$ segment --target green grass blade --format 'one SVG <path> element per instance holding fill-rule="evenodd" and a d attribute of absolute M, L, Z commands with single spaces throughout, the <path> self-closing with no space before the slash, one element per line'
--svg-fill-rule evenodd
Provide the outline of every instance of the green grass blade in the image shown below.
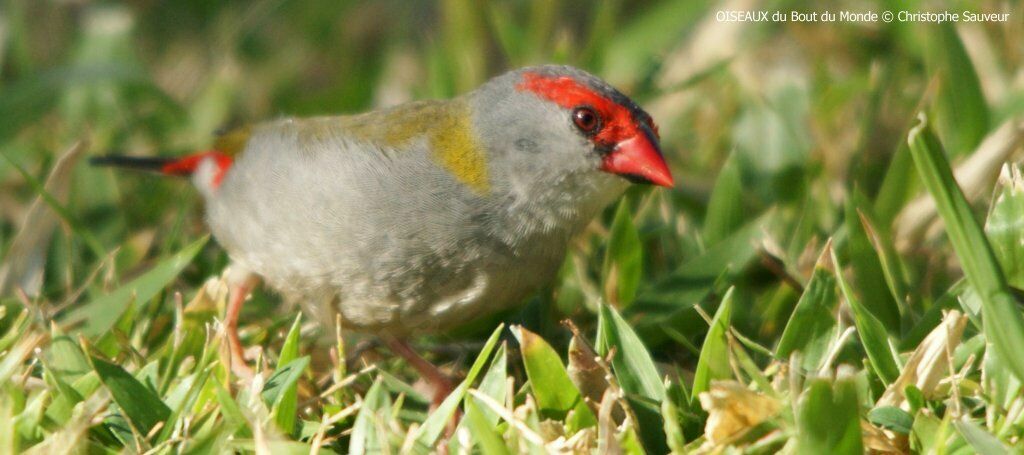
<path fill-rule="evenodd" d="M 967 419 L 960 419 L 953 422 L 955 427 L 975 451 L 981 455 L 1002 455 L 1011 453 L 1007 447 L 993 435 L 982 428 L 977 424 Z"/>
<path fill-rule="evenodd" d="M 497 343 L 505 325 L 499 325 L 492 333 L 484 345 L 462 382 L 425 420 L 412 438 L 418 447 L 432 447 L 440 436 L 465 396 L 469 388 L 487 363 Z"/>
<path fill-rule="evenodd" d="M 890 161 L 884 178 L 873 205 L 874 211 L 879 221 L 887 225 L 892 222 L 907 203 L 917 192 L 920 186 L 913 169 L 913 161 L 907 145 L 904 141 L 900 141 Z"/>
<path fill-rule="evenodd" d="M 464 404 L 465 414 L 465 418 L 467 425 L 480 449 L 482 454 L 489 455 L 505 455 L 510 453 L 501 436 L 496 430 L 495 426 L 474 402 L 474 400 L 465 400 Z"/>
<path fill-rule="evenodd" d="M 661 411 L 664 424 L 664 432 L 666 436 L 666 443 L 669 449 L 674 453 L 683 453 L 686 443 L 682 428 L 679 421 L 680 417 L 679 411 L 677 403 L 683 403 L 683 394 L 680 383 L 666 381 L 665 386 L 667 394 L 666 398 L 661 402 Z M 677 401 L 677 397 L 681 398 Z"/>
<path fill-rule="evenodd" d="M 132 299 L 125 309 L 114 323 L 111 328 L 96 340 L 92 346 L 94 348 L 108 358 L 113 358 L 125 352 L 128 347 L 125 342 L 127 336 L 131 333 L 133 328 L 139 317 L 139 305 Z"/>
<path fill-rule="evenodd" d="M 912 350 L 925 339 L 928 334 L 941 322 L 945 311 L 952 309 L 957 309 L 962 306 L 959 302 L 960 297 L 968 286 L 967 282 L 963 278 L 955 283 L 944 293 L 935 300 L 930 308 L 922 314 L 916 324 L 907 331 L 899 341 L 898 350 L 903 351 L 908 350 Z"/>
<path fill-rule="evenodd" d="M 114 400 L 124 413 L 125 416 L 139 432 L 142 436 L 146 436 L 158 423 L 165 422 L 172 412 L 167 406 L 155 393 L 118 365 L 96 358 L 91 358 L 92 365 L 103 384 L 110 392 Z"/>
<path fill-rule="evenodd" d="M 744 372 L 751 383 L 757 385 L 758 389 L 767 393 L 772 393 L 774 390 L 768 377 L 754 361 L 744 346 L 744 336 L 737 331 L 734 330 L 729 333 L 727 337 L 730 347 L 730 353 L 741 371 Z M 765 354 L 771 358 L 772 354 L 770 350 L 765 349 L 762 351 L 757 351 Z M 736 378 L 742 382 L 743 378 Z"/>
<path fill-rule="evenodd" d="M 223 423 L 226 434 L 232 435 L 242 428 L 247 427 L 247 421 L 238 403 L 231 395 L 225 386 L 215 379 L 211 383 L 214 390 L 220 413 L 223 418 Z"/>
<path fill-rule="evenodd" d="M 481 379 L 476 391 L 498 403 L 506 403 L 507 385 L 506 381 L 508 377 L 507 368 L 507 344 L 503 342 L 498 348 L 487 370 Z M 462 403 L 473 401 L 489 425 L 495 425 L 500 421 L 500 416 L 478 398 L 469 394 L 470 390 L 467 390 L 467 395 Z M 466 419 L 462 419 L 459 423 L 456 433 L 469 425 Z"/>
<path fill-rule="evenodd" d="M 169 439 L 174 432 L 175 427 L 174 423 L 179 421 L 182 416 L 188 414 L 190 408 L 195 404 L 204 388 L 207 381 L 211 373 L 211 369 L 205 369 L 195 375 L 187 378 L 191 381 L 182 380 L 178 385 L 181 390 L 167 395 L 167 404 L 171 407 L 172 411 L 168 419 L 168 424 L 161 430 L 156 442 L 163 442 Z M 179 396 L 182 398 L 176 400 Z"/>
<path fill-rule="evenodd" d="M 617 351 L 611 361 L 613 370 L 620 385 L 625 392 L 637 418 L 637 430 L 647 450 L 659 451 L 666 442 L 664 430 L 665 424 L 661 415 L 660 402 L 664 401 L 666 392 L 659 373 L 650 353 L 630 326 L 615 309 L 608 305 L 601 306 L 598 327 L 598 350 L 601 355 L 606 355 L 613 348 Z"/>
<path fill-rule="evenodd" d="M 281 350 L 277 365 L 279 367 L 288 363 L 297 358 L 298 358 L 301 326 L 302 313 L 300 311 L 296 316 L 296 317 L 286 336 L 283 344 Z"/>
<path fill-rule="evenodd" d="M 902 409 L 894 406 L 884 406 L 872 409 L 867 416 L 868 420 L 874 425 L 902 434 L 909 434 L 912 430 L 914 419 L 911 415 Z"/>
<path fill-rule="evenodd" d="M 18 314 L 13 321 L 8 320 L 7 332 L 0 338 L 0 351 L 6 351 L 16 343 L 23 340 L 23 337 L 30 328 L 33 321 L 30 317 L 30 311 L 27 309 L 22 309 Z M 0 307 L 5 309 L 8 307 Z"/>
<path fill-rule="evenodd" d="M 745 218 L 744 206 L 746 198 L 743 192 L 739 163 L 735 153 L 731 153 L 720 171 L 716 180 L 709 200 L 702 233 L 705 241 L 708 245 L 713 245 L 726 238 L 742 226 Z"/>
<path fill-rule="evenodd" d="M 15 417 L 14 405 L 15 400 L 9 399 L 7 390 L 0 390 L 0 422 L 0 452 L 5 453 L 13 454 L 22 452 L 19 448 L 20 444 Z"/>
<path fill-rule="evenodd" d="M 378 426 L 376 421 L 390 411 L 391 403 L 382 381 L 379 377 L 367 392 L 352 428 L 348 450 L 350 454 L 355 455 L 382 453 L 388 449 L 380 445 L 385 436 L 378 434 Z"/>
<path fill-rule="evenodd" d="M 83 323 L 80 329 L 81 333 L 87 336 L 94 336 L 102 334 L 109 330 L 132 301 L 143 303 L 148 301 L 160 293 L 167 285 L 173 281 L 201 250 L 208 240 L 206 236 L 185 247 L 175 254 L 163 260 L 149 271 L 112 292 L 95 299 L 70 311 L 61 320 L 62 324 L 72 324 Z"/>
<path fill-rule="evenodd" d="M 63 408 L 68 410 L 75 405 L 84 400 L 84 397 L 73 387 L 56 374 L 44 362 L 42 363 L 43 373 L 43 378 L 48 385 L 56 390 L 54 401 L 63 400 L 67 402 L 68 406 Z M 60 416 L 60 422 L 64 424 L 70 417 L 70 413 Z M 49 406 L 47 411 L 53 407 Z M 48 417 L 51 414 L 47 412 Z"/>
<path fill-rule="evenodd" d="M 757 257 L 759 240 L 765 236 L 764 230 L 773 219 L 773 212 L 768 212 L 749 222 L 731 235 L 708 249 L 702 254 L 687 260 L 665 277 L 643 289 L 638 298 L 638 304 L 677 306 L 681 306 L 680 295 L 695 295 L 702 298 L 717 279 L 726 274 L 731 277 L 740 272 Z"/>
<path fill-rule="evenodd" d="M 836 328 L 836 317 L 835 312 L 838 301 L 833 263 L 831 259 L 831 243 L 828 243 L 818 260 L 811 277 L 784 330 L 776 349 L 776 356 L 783 359 L 788 358 L 793 352 L 800 351 L 803 356 L 803 367 L 809 370 L 816 370 L 828 349 Z"/>
<path fill-rule="evenodd" d="M 1024 239 L 1024 184 L 1019 165 L 1013 164 L 1004 167 L 994 201 L 985 224 L 985 232 L 1009 284 L 1018 289 L 1024 288 Z M 986 378 L 986 395 L 991 398 L 990 405 L 1001 406 L 1009 408 L 1020 393 L 1020 382 L 1015 379 L 1015 375 L 1007 369 L 1006 362 L 990 351 L 983 358 L 982 377 Z"/>
<path fill-rule="evenodd" d="M 507 346 L 503 343 L 495 353 L 490 366 L 483 376 L 477 389 L 482 393 L 492 398 L 499 403 L 504 403 L 506 399 L 507 387 L 506 383 L 507 375 Z M 488 408 L 480 408 L 492 426 L 499 421 L 500 417 Z M 476 401 L 478 398 L 472 397 L 471 400 Z"/>
<path fill-rule="evenodd" d="M 920 123 L 911 130 L 908 141 L 913 158 L 924 183 L 935 200 L 939 214 L 945 225 L 947 234 L 969 283 L 978 293 L 981 299 L 985 333 L 988 340 L 1018 379 L 1024 379 L 1024 357 L 1019 354 L 1024 351 L 1024 321 L 1010 292 L 1003 273 L 979 223 L 955 180 L 941 143 L 931 130 L 923 114 Z"/>
<path fill-rule="evenodd" d="M 1002 269 L 1009 285 L 1024 289 L 1024 248 L 1020 248 L 1024 243 L 1024 182 L 1019 165 L 1006 165 L 1003 171 L 996 197 L 985 224 L 985 232 Z"/>
<path fill-rule="evenodd" d="M 47 406 L 45 413 L 46 418 L 51 419 L 60 424 L 66 424 L 72 417 L 73 408 L 78 403 L 73 400 L 73 396 L 69 397 L 66 393 L 55 397 L 51 403 Z M 76 379 L 71 385 L 77 394 L 84 399 L 92 395 L 102 384 L 97 374 L 92 370 L 90 365 L 90 371 Z"/>
<path fill-rule="evenodd" d="M 885 328 L 869 309 L 861 303 L 854 291 L 843 276 L 842 269 L 833 250 L 832 257 L 836 269 L 835 276 L 842 294 L 852 310 L 856 327 L 863 346 L 868 356 L 869 362 L 876 373 L 887 386 L 897 379 L 900 373 L 897 360 L 893 356 Z"/>
<path fill-rule="evenodd" d="M 858 213 L 871 210 L 866 198 L 858 189 L 854 189 L 846 204 L 844 221 L 848 236 L 846 244 L 852 269 L 854 273 L 853 278 L 864 299 L 863 304 L 872 315 L 880 322 L 889 333 L 899 333 L 901 318 L 900 309 L 888 287 L 881 259 L 872 244 Z"/>
<path fill-rule="evenodd" d="M 268 406 L 275 421 L 283 431 L 290 433 L 294 430 L 297 406 L 297 392 L 298 382 L 311 359 L 306 356 L 291 361 L 277 368 L 267 381 L 261 394 L 264 401 Z"/>
<path fill-rule="evenodd" d="M 915 308 L 915 300 L 909 290 L 908 281 L 903 267 L 903 263 L 888 232 L 881 230 L 879 225 L 868 210 L 858 210 L 858 217 L 865 233 L 870 241 L 878 256 L 882 270 L 883 276 L 893 298 L 897 305 L 901 306 L 901 311 L 905 317 L 911 312 L 910 308 Z"/>
<path fill-rule="evenodd" d="M 910 442 L 911 448 L 917 453 L 936 453 L 934 449 L 936 445 L 942 446 L 945 441 L 939 437 L 941 423 L 939 419 L 930 413 L 927 413 L 918 411 L 913 419 Z"/>
<path fill-rule="evenodd" d="M 601 305 L 599 317 L 598 351 L 602 356 L 606 355 L 610 349 L 614 347 L 617 353 L 612 359 L 612 366 L 621 387 L 627 392 L 658 401 L 662 400 L 665 395 L 664 385 L 654 362 L 648 350 L 630 326 L 616 310 L 608 305 Z"/>
<path fill-rule="evenodd" d="M 859 404 L 856 382 L 849 377 L 837 379 L 833 382 L 822 378 L 812 380 L 807 391 L 801 396 L 797 421 L 797 436 L 796 453 L 805 454 L 838 454 L 861 455 L 863 451 L 859 412 Z"/>
<path fill-rule="evenodd" d="M 596 418 L 584 402 L 578 388 L 573 384 L 561 359 L 554 349 L 540 336 L 519 326 L 515 326 L 511 330 L 520 343 L 523 361 L 541 417 L 562 420 L 572 411 L 576 421 L 569 426 L 573 431 L 596 424 Z"/>
<path fill-rule="evenodd" d="M 702 392 L 709 390 L 711 380 L 729 379 L 733 377 L 729 362 L 729 349 L 727 335 L 732 313 L 734 288 L 730 288 L 724 296 L 711 322 L 710 328 L 705 338 L 694 374 L 694 380 L 690 397 L 691 402 Z"/>
<path fill-rule="evenodd" d="M 978 76 L 953 23 L 947 22 L 933 26 L 932 39 L 926 40 L 929 70 L 939 78 L 939 87 L 935 102 L 936 123 L 953 156 L 961 156 L 974 150 L 989 130 L 989 111 L 980 86 Z"/>
<path fill-rule="evenodd" d="M 282 396 L 277 400 L 277 404 L 271 410 L 274 420 L 281 429 L 290 433 L 295 427 L 295 423 L 297 407 L 297 397 L 298 389 L 296 384 L 285 389 Z M 277 365 L 279 369 L 298 358 L 301 326 L 302 313 L 299 311 L 285 339 Z"/>
<path fill-rule="evenodd" d="M 613 221 L 603 264 L 602 273 L 606 299 L 621 308 L 625 308 L 631 304 L 636 296 L 642 270 L 642 249 L 639 234 L 633 222 L 628 198 L 623 198 L 617 207 Z"/>
<path fill-rule="evenodd" d="M 49 346 L 46 350 L 46 358 L 49 363 L 49 366 L 55 374 L 73 380 L 92 370 L 85 355 L 82 351 L 81 347 L 69 336 L 65 335 L 57 329 L 56 324 L 51 332 L 51 340 Z"/>

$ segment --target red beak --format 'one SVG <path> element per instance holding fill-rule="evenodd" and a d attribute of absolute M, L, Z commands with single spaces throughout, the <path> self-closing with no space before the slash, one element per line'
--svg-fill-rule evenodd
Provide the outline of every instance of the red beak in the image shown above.
<path fill-rule="evenodd" d="M 601 170 L 622 176 L 628 179 L 670 188 L 674 185 L 674 180 L 651 132 L 645 127 L 634 136 L 618 143 L 610 153 L 604 157 Z"/>

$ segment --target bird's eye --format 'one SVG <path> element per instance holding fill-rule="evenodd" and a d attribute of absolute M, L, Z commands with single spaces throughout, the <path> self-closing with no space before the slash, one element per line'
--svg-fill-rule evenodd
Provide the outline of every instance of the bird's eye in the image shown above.
<path fill-rule="evenodd" d="M 573 122 L 578 129 L 584 133 L 588 134 L 592 134 L 599 130 L 601 121 L 599 116 L 592 108 L 583 106 L 575 109 L 572 114 Z"/>

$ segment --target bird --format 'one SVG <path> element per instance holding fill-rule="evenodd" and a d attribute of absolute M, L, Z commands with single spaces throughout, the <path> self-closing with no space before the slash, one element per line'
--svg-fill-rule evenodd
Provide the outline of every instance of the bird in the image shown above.
<path fill-rule="evenodd" d="M 610 84 L 583 70 L 568 66 L 546 65 L 516 69 L 497 76 L 471 91 L 446 100 L 422 100 L 358 114 L 301 118 L 284 117 L 223 132 L 207 150 L 177 157 L 94 156 L 91 164 L 188 177 L 205 200 L 205 224 L 230 258 L 227 279 L 231 289 L 224 319 L 232 359 L 242 360 L 244 351 L 237 332 L 239 313 L 248 295 L 260 282 L 321 320 L 332 320 L 337 312 L 346 328 L 380 337 L 392 351 L 406 359 L 435 390 L 435 405 L 453 388 L 446 375 L 411 349 L 410 340 L 419 335 L 438 333 L 520 303 L 553 280 L 571 242 L 599 212 L 619 198 L 631 183 L 671 187 L 675 184 L 661 150 L 658 128 L 649 114 Z"/>

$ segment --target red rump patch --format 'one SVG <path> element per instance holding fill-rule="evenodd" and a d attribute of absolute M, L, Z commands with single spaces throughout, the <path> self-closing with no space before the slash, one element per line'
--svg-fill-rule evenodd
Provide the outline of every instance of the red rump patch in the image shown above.
<path fill-rule="evenodd" d="M 597 112 L 601 119 L 602 125 L 601 129 L 594 137 L 595 142 L 608 145 L 612 145 L 635 136 L 639 133 L 637 124 L 630 109 L 598 93 L 568 76 L 547 76 L 535 73 L 526 73 L 523 77 L 524 81 L 517 85 L 517 89 L 530 91 L 563 107 L 569 109 L 580 106 L 589 106 Z M 649 117 L 644 119 L 657 137 L 657 127 Z"/>
<path fill-rule="evenodd" d="M 213 187 L 218 187 L 223 179 L 227 171 L 232 166 L 233 160 L 231 157 L 216 150 L 212 150 L 197 153 L 180 158 L 167 164 L 162 167 L 161 172 L 167 175 L 186 176 L 193 174 L 198 168 L 201 163 L 208 158 L 213 159 L 216 166 L 216 171 L 213 177 Z"/>

